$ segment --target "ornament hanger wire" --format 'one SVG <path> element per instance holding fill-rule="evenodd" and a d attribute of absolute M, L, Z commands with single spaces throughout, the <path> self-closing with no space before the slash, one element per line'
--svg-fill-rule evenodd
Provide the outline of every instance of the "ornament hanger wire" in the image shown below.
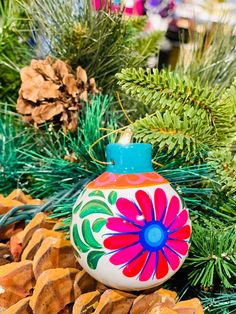
<path fill-rule="evenodd" d="M 101 161 L 95 158 L 92 154 L 92 150 L 94 146 L 102 140 L 111 135 L 115 133 L 122 133 L 122 130 L 127 129 L 127 126 L 124 126 L 124 127 L 114 130 L 101 137 L 94 142 L 89 148 L 88 153 L 92 160 L 100 164 L 106 165 L 110 164 L 114 164 L 114 162 L 113 161 L 109 162 L 107 162 Z M 104 130 L 104 128 L 99 129 L 102 130 Z"/>
<path fill-rule="evenodd" d="M 107 162 L 96 159 L 93 155 L 92 152 L 93 147 L 97 144 L 102 140 L 111 135 L 115 133 L 121 133 L 123 134 L 118 142 L 123 143 L 123 139 L 122 141 L 123 138 L 125 142 L 128 139 L 130 143 L 130 141 L 132 137 L 132 132 L 129 125 L 128 125 L 115 130 L 113 130 L 105 135 L 104 135 L 99 138 L 89 147 L 88 152 L 89 155 L 92 160 L 100 164 L 105 165 L 114 164 L 114 161 Z M 126 118 L 131 125 L 133 124 L 133 122 L 129 117 L 125 109 L 124 108 L 122 103 L 118 92 L 116 92 L 118 102 Z M 158 166 L 165 166 L 153 160 L 152 159 L 152 163 Z M 109 129 L 103 128 L 98 129 L 101 130 L 107 130 Z M 124 143 L 127 144 L 129 143 Z"/>

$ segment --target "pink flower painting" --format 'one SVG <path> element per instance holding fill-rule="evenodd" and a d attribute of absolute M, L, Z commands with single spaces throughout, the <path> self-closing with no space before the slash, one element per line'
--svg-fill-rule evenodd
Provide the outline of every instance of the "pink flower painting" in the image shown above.
<path fill-rule="evenodd" d="M 179 197 L 175 195 L 168 199 L 164 189 L 156 188 L 153 201 L 146 191 L 142 190 L 138 190 L 135 194 L 136 201 L 132 201 L 126 198 L 118 198 L 116 202 L 116 206 L 119 213 L 117 217 L 108 218 L 106 227 L 113 232 L 107 234 L 104 243 L 105 248 L 110 251 L 110 262 L 114 265 L 119 265 L 123 273 L 126 277 L 136 277 L 136 279 L 143 282 L 155 278 L 159 280 L 165 277 L 171 272 L 175 272 L 180 266 L 181 262 L 185 257 L 188 251 L 191 228 L 187 210 L 181 206 Z"/>

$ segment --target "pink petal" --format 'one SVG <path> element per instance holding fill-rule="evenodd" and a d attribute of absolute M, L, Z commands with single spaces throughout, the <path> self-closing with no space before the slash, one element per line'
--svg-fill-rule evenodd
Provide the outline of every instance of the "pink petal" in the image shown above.
<path fill-rule="evenodd" d="M 158 262 L 156 272 L 156 277 L 157 279 L 161 279 L 167 275 L 169 269 L 167 261 L 165 257 L 161 251 L 160 249 L 158 252 Z"/>
<path fill-rule="evenodd" d="M 172 269 L 172 270 L 176 270 L 178 267 L 180 263 L 180 258 L 176 254 L 166 247 L 163 248 L 165 254 Z"/>
<path fill-rule="evenodd" d="M 170 232 L 168 236 L 168 238 L 181 240 L 188 239 L 190 237 L 191 229 L 189 225 L 187 225 L 178 230 L 174 232 Z"/>
<path fill-rule="evenodd" d="M 144 267 L 139 277 L 139 280 L 142 281 L 146 281 L 150 279 L 154 272 L 156 267 L 156 252 L 153 252 L 149 254 L 148 258 Z"/>
<path fill-rule="evenodd" d="M 109 237 L 104 240 L 104 245 L 107 249 L 114 250 L 129 246 L 130 245 L 134 244 L 139 241 L 139 236 L 136 234 L 121 235 L 119 233 L 118 235 L 114 235 Z"/>
<path fill-rule="evenodd" d="M 143 249 L 142 245 L 139 243 L 136 244 L 120 250 L 111 256 L 110 261 L 112 264 L 116 265 L 120 265 L 126 263 L 134 258 L 134 257 L 139 255 Z"/>
<path fill-rule="evenodd" d="M 185 209 L 175 218 L 174 222 L 170 225 L 169 230 L 171 231 L 176 229 L 180 227 L 185 225 L 188 219 L 188 213 L 186 209 Z"/>
<path fill-rule="evenodd" d="M 180 208 L 180 202 L 178 197 L 177 196 L 173 196 L 170 201 L 169 206 L 168 204 L 168 209 L 164 220 L 164 224 L 167 228 L 169 225 L 174 219 L 178 213 Z"/>
<path fill-rule="evenodd" d="M 141 214 L 139 210 L 135 205 L 134 203 L 125 198 L 119 198 L 116 203 L 117 208 L 121 214 L 137 224 L 143 226 L 144 224 L 144 222 L 141 218 L 140 220 Z"/>
<path fill-rule="evenodd" d="M 139 190 L 138 190 L 135 195 L 138 203 L 143 215 L 144 216 L 146 221 L 148 222 L 152 221 L 153 209 L 152 202 L 149 196 L 145 191 Z"/>
<path fill-rule="evenodd" d="M 186 255 L 188 251 L 189 246 L 187 242 L 179 240 L 168 240 L 166 243 L 166 245 L 170 247 L 172 249 L 178 253 L 182 255 Z"/>
<path fill-rule="evenodd" d="M 140 272 L 144 265 L 146 260 L 149 253 L 149 251 L 144 251 L 143 253 L 132 261 L 124 268 L 123 273 L 125 276 L 129 277 L 133 277 L 137 275 Z"/>
<path fill-rule="evenodd" d="M 118 218 L 116 217 L 114 218 L 108 218 L 106 225 L 107 228 L 114 231 L 123 232 L 139 232 L 141 229 L 135 226 L 131 223 L 127 221 L 122 218 Z"/>
<path fill-rule="evenodd" d="M 167 202 L 166 195 L 164 191 L 162 189 L 158 188 L 155 191 L 154 198 L 155 206 L 156 220 L 159 221 L 161 220 L 162 216 L 164 213 L 166 208 Z"/>

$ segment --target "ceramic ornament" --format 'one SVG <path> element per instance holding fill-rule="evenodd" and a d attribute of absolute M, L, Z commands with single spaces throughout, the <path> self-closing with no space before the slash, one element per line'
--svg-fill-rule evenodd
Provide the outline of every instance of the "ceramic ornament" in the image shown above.
<path fill-rule="evenodd" d="M 109 144 L 106 149 L 108 162 L 114 162 L 108 165 L 105 172 L 88 184 L 78 199 L 73 209 L 71 229 L 71 240 L 80 264 L 94 278 L 108 286 L 124 290 L 141 290 L 160 285 L 174 275 L 183 263 L 188 253 L 191 227 L 188 211 L 177 192 L 173 189 L 168 181 L 153 170 L 151 160 L 152 149 L 150 144 Z"/>

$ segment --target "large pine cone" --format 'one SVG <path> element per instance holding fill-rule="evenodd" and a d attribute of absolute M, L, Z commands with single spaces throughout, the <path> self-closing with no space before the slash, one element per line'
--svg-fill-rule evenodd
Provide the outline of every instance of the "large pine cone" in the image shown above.
<path fill-rule="evenodd" d="M 36 127 L 46 121 L 50 121 L 54 124 L 60 124 L 64 132 L 73 131 L 76 129 L 80 110 L 81 110 L 82 104 L 87 102 L 89 93 L 93 95 L 99 92 L 96 86 L 95 80 L 92 78 L 88 79 L 86 72 L 82 67 L 78 66 L 76 70 L 76 75 L 71 74 L 69 66 L 64 62 L 58 59 L 54 62 L 49 56 L 46 60 L 32 60 L 30 66 L 25 67 L 20 71 L 22 83 L 19 93 L 19 97 L 17 101 L 17 111 L 23 115 L 23 120 L 29 122 L 33 122 Z"/>

